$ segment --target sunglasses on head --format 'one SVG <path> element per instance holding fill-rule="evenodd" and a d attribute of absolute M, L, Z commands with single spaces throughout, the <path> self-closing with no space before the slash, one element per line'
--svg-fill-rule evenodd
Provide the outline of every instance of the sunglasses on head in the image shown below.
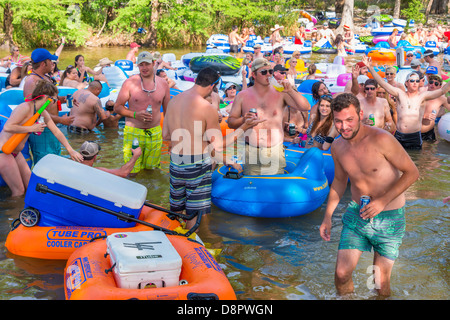
<path fill-rule="evenodd" d="M 377 89 L 374 87 L 365 87 L 365 90 L 372 90 L 372 91 Z"/>
<path fill-rule="evenodd" d="M 320 98 L 327 98 L 332 99 L 332 95 L 330 94 L 323 94 L 325 95 L 321 95 Z"/>
<path fill-rule="evenodd" d="M 415 83 L 413 82 L 419 83 L 420 81 L 420 79 L 415 79 L 417 80 L 411 79 L 407 81 L 411 82 L 409 83 Z"/>
<path fill-rule="evenodd" d="M 263 76 L 267 75 L 268 72 L 271 76 L 273 73 L 273 69 L 265 69 L 267 70 L 263 70 L 259 71 L 261 75 L 265 75 Z"/>

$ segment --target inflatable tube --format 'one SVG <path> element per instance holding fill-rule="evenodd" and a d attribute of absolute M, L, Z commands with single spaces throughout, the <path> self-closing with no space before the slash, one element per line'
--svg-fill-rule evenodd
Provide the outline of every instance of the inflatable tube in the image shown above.
<path fill-rule="evenodd" d="M 438 123 L 438 133 L 440 137 L 448 142 L 450 142 L 450 113 L 445 113 L 441 118 Z"/>
<path fill-rule="evenodd" d="M 361 36 L 360 35 L 359 40 L 362 42 L 369 45 L 373 44 L 373 42 L 374 36 Z"/>
<path fill-rule="evenodd" d="M 329 48 L 313 47 L 312 50 L 313 53 L 320 54 L 335 54 L 337 53 L 337 49 L 333 48 Z"/>
<path fill-rule="evenodd" d="M 113 274 L 115 270 L 106 273 L 105 270 L 111 270 L 111 255 L 105 256 L 107 245 L 105 240 L 98 240 L 76 250 L 69 259 L 64 272 L 65 296 L 67 300 L 127 300 L 131 299 L 148 300 L 235 300 L 236 296 L 232 287 L 219 265 L 203 245 L 194 241 L 190 241 L 184 237 L 168 235 L 167 238 L 182 260 L 181 272 L 179 276 L 179 285 L 164 287 L 153 287 L 141 289 L 126 289 L 118 287 Z M 155 265 L 149 262 L 150 267 Z M 142 252 L 148 253 L 148 249 Z M 123 237 L 123 234 L 116 234 Z"/>
<path fill-rule="evenodd" d="M 151 227 L 138 223 L 134 227 L 122 228 L 89 227 L 79 226 L 51 226 L 44 227 L 38 226 L 26 227 L 22 224 L 13 226 L 7 237 L 5 245 L 8 251 L 16 255 L 40 259 L 61 260 L 67 260 L 75 250 L 89 243 L 94 237 L 105 236 L 118 232 L 133 232 L 153 230 Z M 171 219 L 168 214 L 144 205 L 138 218 L 143 221 L 165 229 L 174 230 L 181 227 L 177 219 Z"/>
<path fill-rule="evenodd" d="M 218 71 L 222 75 L 233 75 L 240 71 L 240 65 L 239 61 L 235 58 L 231 56 L 227 55 L 210 55 L 208 56 L 201 56 L 192 58 L 189 63 L 189 67 L 193 72 L 198 73 L 202 69 L 206 67 L 210 67 Z"/>
<path fill-rule="evenodd" d="M 299 158 L 286 158 L 285 174 L 262 176 L 243 176 L 239 178 L 231 178 L 237 173 L 227 166 L 222 166 L 213 173 L 212 192 L 211 197 L 214 204 L 222 210 L 236 214 L 255 217 L 280 218 L 303 215 L 313 211 L 320 207 L 327 197 L 329 190 L 328 181 L 324 172 L 324 159 L 321 151 L 316 148 L 310 148 Z"/>
<path fill-rule="evenodd" d="M 377 50 L 373 50 L 368 53 L 368 57 L 375 61 L 396 61 L 396 53 L 395 49 L 381 49 Z"/>
<path fill-rule="evenodd" d="M 385 27 L 375 28 L 371 30 L 371 34 L 374 36 L 391 35 L 394 29 L 397 29 L 399 35 L 404 32 L 402 27 L 398 27 L 394 26 L 392 27 Z"/>
<path fill-rule="evenodd" d="M 300 13 L 301 16 L 307 19 L 312 22 L 313 22 L 314 25 L 317 24 L 317 19 L 313 16 L 311 15 L 307 12 L 303 10 L 301 10 Z"/>
<path fill-rule="evenodd" d="M 387 42 L 389 37 L 389 35 L 381 35 L 377 36 L 374 36 L 373 40 L 371 41 L 375 44 L 378 44 L 380 42 Z M 390 47 L 389 44 L 388 47 Z"/>

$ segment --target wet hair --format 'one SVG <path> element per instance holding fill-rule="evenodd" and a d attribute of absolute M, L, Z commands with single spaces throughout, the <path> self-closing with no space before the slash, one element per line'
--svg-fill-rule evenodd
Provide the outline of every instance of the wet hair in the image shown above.
<path fill-rule="evenodd" d="M 68 74 L 74 69 L 76 69 L 76 67 L 72 66 L 68 66 L 64 71 L 62 75 L 61 76 L 60 81 L 60 85 L 63 85 L 63 83 Z"/>
<path fill-rule="evenodd" d="M 45 80 L 38 80 L 34 89 L 32 93 L 31 99 L 35 99 L 37 97 L 41 95 L 46 95 L 52 97 L 57 96 L 58 92 L 58 91 L 57 87 L 53 84 Z"/>
<path fill-rule="evenodd" d="M 340 34 L 338 34 L 335 38 L 333 42 L 333 46 L 337 46 L 338 45 L 342 42 L 343 42 L 343 36 Z"/>
<path fill-rule="evenodd" d="M 114 109 L 114 102 L 113 100 L 109 100 L 107 101 L 106 101 L 105 105 L 105 109 L 108 111 L 113 111 Z"/>
<path fill-rule="evenodd" d="M 21 73 L 21 79 L 23 79 L 28 75 L 27 70 L 29 65 L 33 65 L 32 64 L 31 60 L 26 61 L 22 66 Z"/>
<path fill-rule="evenodd" d="M 358 115 L 359 115 L 361 109 L 360 108 L 360 103 L 358 98 L 354 95 L 350 93 L 344 93 L 337 96 L 332 100 L 331 104 L 331 108 L 332 112 L 339 112 L 343 110 L 344 109 L 349 108 L 351 104 L 352 105 L 354 106 Z"/>
<path fill-rule="evenodd" d="M 308 68 L 308 74 L 311 75 L 315 74 L 315 73 L 317 69 L 315 64 L 313 63 L 309 65 Z M 319 88 L 318 86 L 317 91 Z"/>
<path fill-rule="evenodd" d="M 214 84 L 218 83 L 218 82 L 220 78 L 220 74 L 214 69 L 210 67 L 207 67 L 200 70 L 194 84 L 201 86 L 202 87 L 207 87 Z"/>
<path fill-rule="evenodd" d="M 364 84 L 364 86 L 372 85 L 376 88 L 378 88 L 378 84 L 376 80 L 372 79 L 368 79 Z"/>

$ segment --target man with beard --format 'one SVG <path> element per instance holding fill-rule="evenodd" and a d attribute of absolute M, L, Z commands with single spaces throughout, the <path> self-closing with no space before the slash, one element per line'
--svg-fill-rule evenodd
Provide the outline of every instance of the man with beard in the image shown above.
<path fill-rule="evenodd" d="M 132 156 L 131 150 L 133 141 L 136 137 L 142 150 L 142 155 L 137 161 L 131 173 L 135 175 L 142 169 L 149 169 L 160 168 L 161 151 L 162 143 L 162 130 L 160 125 L 161 117 L 160 108 L 162 104 L 164 114 L 170 99 L 170 90 L 166 80 L 160 77 L 155 76 L 154 67 L 154 58 L 151 53 L 145 51 L 138 54 L 137 63 L 139 70 L 139 74 L 132 76 L 124 82 L 122 86 L 114 106 L 114 111 L 120 115 L 126 117 L 123 143 L 124 163 L 128 163 Z M 128 108 L 124 107 L 128 101 Z"/>
<path fill-rule="evenodd" d="M 343 224 L 336 264 L 335 277 L 335 285 L 339 294 L 344 295 L 353 292 L 352 274 L 363 251 L 370 251 L 374 248 L 374 264 L 375 287 L 380 295 L 385 296 L 390 295 L 390 276 L 394 262 L 398 255 L 398 249 L 401 244 L 405 229 L 405 190 L 419 178 L 418 170 L 407 153 L 393 136 L 382 129 L 361 124 L 363 113 L 360 108 L 359 100 L 352 94 L 345 93 L 336 97 L 331 104 L 335 126 L 343 139 L 338 139 L 332 144 L 331 152 L 335 165 L 335 175 L 330 191 L 324 218 L 320 228 L 320 235 L 326 241 L 330 241 L 330 234 L 332 222 L 332 216 L 346 189 L 348 180 L 351 182 L 351 196 L 352 200 L 342 218 Z M 360 209 L 360 196 L 370 196 L 370 202 Z"/>

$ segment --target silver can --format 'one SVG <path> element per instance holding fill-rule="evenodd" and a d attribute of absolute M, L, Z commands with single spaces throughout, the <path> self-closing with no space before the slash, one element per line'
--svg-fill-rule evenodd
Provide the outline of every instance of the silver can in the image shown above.
<path fill-rule="evenodd" d="M 290 123 L 289 126 L 289 135 L 291 135 L 291 136 L 296 134 L 296 132 L 295 127 L 296 127 L 294 123 Z"/>
<path fill-rule="evenodd" d="M 148 105 L 147 110 L 146 108 L 147 113 L 152 114 L 152 106 L 150 105 Z"/>
<path fill-rule="evenodd" d="M 256 114 L 254 115 L 257 116 L 257 112 L 256 108 L 252 108 L 248 111 L 251 113 L 252 113 Z"/>

